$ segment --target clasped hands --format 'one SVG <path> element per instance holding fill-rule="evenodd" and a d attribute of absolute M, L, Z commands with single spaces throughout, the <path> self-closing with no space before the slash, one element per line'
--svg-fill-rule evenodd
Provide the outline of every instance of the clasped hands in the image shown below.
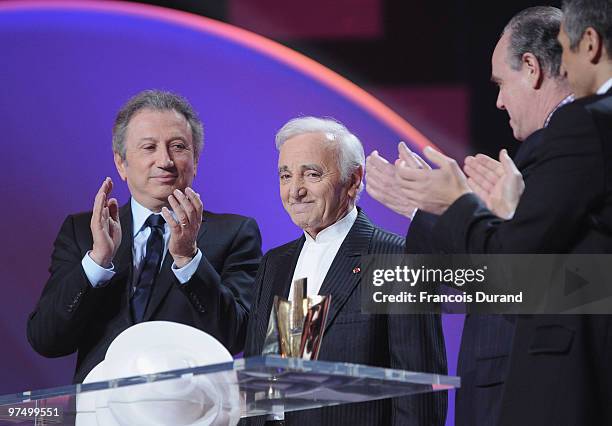
<path fill-rule="evenodd" d="M 462 195 L 473 192 L 479 197 L 494 214 L 503 219 L 512 218 L 524 189 L 522 176 L 504 149 L 499 153 L 499 162 L 483 154 L 465 157 L 464 173 L 455 161 L 428 146 L 423 151 L 425 158 L 438 167 L 434 170 L 417 154 L 411 151 L 402 141 L 398 146 L 398 159 L 392 164 L 374 150 L 366 159 L 366 190 L 370 196 L 397 213 L 412 219 L 417 209 L 438 215 L 442 214 Z"/>
<path fill-rule="evenodd" d="M 177 189 L 168 198 L 168 202 L 173 211 L 174 217 L 166 206 L 162 208 L 161 213 L 170 228 L 170 239 L 168 243 L 168 250 L 178 268 L 185 266 L 197 253 L 197 247 L 196 240 L 202 220 L 203 205 L 199 195 L 189 187 L 183 192 Z M 97 264 L 105 268 L 109 268 L 120 245 L 122 237 L 122 231 L 119 216 L 119 209 L 117 200 L 109 197 L 113 187 L 112 178 L 106 177 L 95 198 L 90 226 L 93 238 L 93 247 L 89 255 Z"/>

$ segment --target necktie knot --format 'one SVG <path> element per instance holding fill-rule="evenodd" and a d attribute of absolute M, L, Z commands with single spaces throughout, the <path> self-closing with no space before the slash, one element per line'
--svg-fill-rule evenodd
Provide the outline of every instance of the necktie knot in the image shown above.
<path fill-rule="evenodd" d="M 162 215 L 158 214 L 151 214 L 147 219 L 145 223 L 148 226 L 155 229 L 161 230 L 163 234 L 164 228 L 165 220 Z"/>

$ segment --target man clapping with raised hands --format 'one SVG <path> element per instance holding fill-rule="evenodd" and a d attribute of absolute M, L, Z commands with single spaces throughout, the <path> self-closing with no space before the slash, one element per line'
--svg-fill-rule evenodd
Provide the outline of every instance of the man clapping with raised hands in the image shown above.
<path fill-rule="evenodd" d="M 114 184 L 110 178 L 105 179 L 96 195 L 92 212 L 67 216 L 55 242 L 49 278 L 39 301 L 28 322 L 28 339 L 35 350 L 44 356 L 57 357 L 79 351 L 74 381 L 81 382 L 92 368 L 104 359 L 107 348 L 116 336 L 135 323 L 152 320 L 175 321 L 198 328 L 212 335 L 235 354 L 243 349 L 251 298 L 250 293 L 261 255 L 261 238 L 257 224 L 253 219 L 231 214 L 216 214 L 205 211 L 199 195 L 191 188 L 203 143 L 202 124 L 191 106 L 184 98 L 169 92 L 147 90 L 131 98 L 118 113 L 113 129 L 113 147 L 115 164 L 121 178 L 126 181 L 132 196 L 130 202 L 120 208 L 116 199 L 109 198 Z"/>

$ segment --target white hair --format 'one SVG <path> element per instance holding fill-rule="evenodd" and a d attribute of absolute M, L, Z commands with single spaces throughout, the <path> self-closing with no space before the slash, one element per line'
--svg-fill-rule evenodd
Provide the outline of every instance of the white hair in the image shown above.
<path fill-rule="evenodd" d="M 310 133 L 320 133 L 326 136 L 325 141 L 335 148 L 338 155 L 338 164 L 341 175 L 341 180 L 344 184 L 349 181 L 352 174 L 360 167 L 365 171 L 365 156 L 363 147 L 359 139 L 353 134 L 341 123 L 332 118 L 322 118 L 308 116 L 291 119 L 277 133 L 275 137 L 276 148 L 280 151 L 281 146 L 289 139 L 299 135 Z M 358 189 L 356 199 L 359 199 L 359 194 L 363 189 L 363 178 Z"/>

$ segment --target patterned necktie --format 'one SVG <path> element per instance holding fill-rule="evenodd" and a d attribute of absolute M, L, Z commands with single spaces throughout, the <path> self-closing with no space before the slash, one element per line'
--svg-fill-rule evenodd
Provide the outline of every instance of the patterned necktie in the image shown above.
<path fill-rule="evenodd" d="M 163 239 L 165 219 L 160 215 L 151 214 L 146 220 L 145 225 L 151 228 L 151 233 L 147 240 L 146 251 L 141 270 L 135 290 L 131 300 L 131 309 L 133 320 L 137 323 L 142 321 L 152 290 L 155 279 L 158 273 L 163 255 L 164 239 Z"/>

